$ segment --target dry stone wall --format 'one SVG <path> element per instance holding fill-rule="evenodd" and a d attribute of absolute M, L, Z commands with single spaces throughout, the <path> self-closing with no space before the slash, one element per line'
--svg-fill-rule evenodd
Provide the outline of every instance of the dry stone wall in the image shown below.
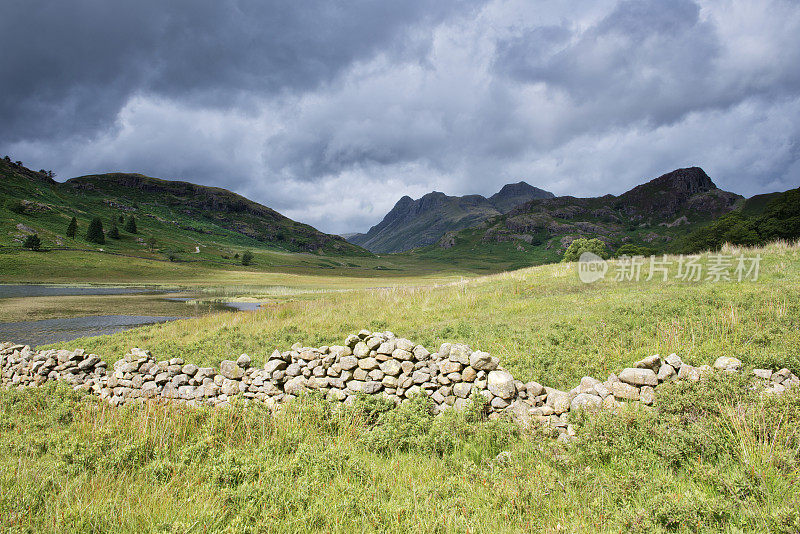
<path fill-rule="evenodd" d="M 423 346 L 390 333 L 363 330 L 346 338 L 343 345 L 312 348 L 296 344 L 288 351 L 274 351 L 263 365 L 255 365 L 249 355 L 243 354 L 236 360 L 223 360 L 219 367 L 199 367 L 180 358 L 158 361 L 149 351 L 135 348 L 110 369 L 100 357 L 80 349 L 33 351 L 30 347 L 6 343 L 0 344 L 0 383 L 7 387 L 30 387 L 60 379 L 78 389 L 85 389 L 117 405 L 154 399 L 167 399 L 190 404 L 225 405 L 236 397 L 276 404 L 295 398 L 305 391 L 320 391 L 330 400 L 350 402 L 359 394 L 380 394 L 398 404 L 421 391 L 429 395 L 438 411 L 464 408 L 473 394 L 484 396 L 490 419 L 509 414 L 524 425 L 538 422 L 551 426 L 567 436 L 572 433 L 567 421 L 568 412 L 583 409 L 617 409 L 630 402 L 652 405 L 661 384 L 677 380 L 697 381 L 714 372 L 742 372 L 742 362 L 733 357 L 719 357 L 713 366 L 694 367 L 673 353 L 665 358 L 653 354 L 603 381 L 587 376 L 573 390 L 563 391 L 532 382 L 522 383 L 502 367 L 498 358 L 461 344 L 444 343 L 433 354 Z M 799 384 L 800 380 L 787 369 L 776 370 L 754 369 L 754 378 L 765 394 L 779 394 Z"/>

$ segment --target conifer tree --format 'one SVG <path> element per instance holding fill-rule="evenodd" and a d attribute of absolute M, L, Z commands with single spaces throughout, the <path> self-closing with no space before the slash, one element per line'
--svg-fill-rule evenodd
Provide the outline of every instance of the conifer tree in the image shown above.
<path fill-rule="evenodd" d="M 87 231 L 86 238 L 87 241 L 99 244 L 105 244 L 105 237 L 104 233 L 101 219 L 98 217 L 94 217 L 90 223 Z"/>
<path fill-rule="evenodd" d="M 68 226 L 66 233 L 66 237 L 74 239 L 76 234 L 77 228 L 77 221 L 75 217 L 72 217 L 72 218 Z"/>
<path fill-rule="evenodd" d="M 129 233 L 136 234 L 137 232 L 137 226 L 136 221 L 133 215 L 130 215 L 126 223 L 124 230 Z"/>

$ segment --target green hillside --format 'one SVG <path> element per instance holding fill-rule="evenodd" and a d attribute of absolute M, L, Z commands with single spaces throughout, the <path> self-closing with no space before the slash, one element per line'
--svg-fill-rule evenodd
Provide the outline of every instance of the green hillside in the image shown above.
<path fill-rule="evenodd" d="M 310 226 L 292 220 L 271 209 L 226 190 L 183 182 L 162 180 L 137 174 L 115 173 L 74 178 L 60 184 L 42 172 L 36 172 L 5 159 L 0 161 L 0 179 L 3 185 L 0 195 L 0 246 L 18 248 L 29 234 L 37 233 L 44 248 L 66 248 L 100 250 L 157 259 L 230 262 L 248 248 L 338 256 L 369 257 L 371 253 L 336 236 L 322 233 Z M 119 240 L 107 236 L 104 244 L 92 243 L 85 239 L 89 223 L 94 217 L 100 217 L 106 235 L 115 224 L 119 231 Z M 78 220 L 75 238 L 65 237 L 72 216 Z M 126 231 L 125 227 L 131 217 L 136 220 L 137 233 Z"/>
<path fill-rule="evenodd" d="M 716 250 L 726 243 L 741 245 L 758 245 L 781 239 L 786 240 L 795 240 L 800 238 L 800 188 L 780 193 L 759 195 L 746 200 L 742 207 L 698 229 L 681 239 L 676 246 L 676 250 L 689 253 L 705 250 Z"/>

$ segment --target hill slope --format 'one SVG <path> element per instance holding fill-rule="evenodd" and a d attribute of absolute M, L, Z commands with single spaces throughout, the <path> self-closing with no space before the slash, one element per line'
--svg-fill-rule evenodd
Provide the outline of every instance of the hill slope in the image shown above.
<path fill-rule="evenodd" d="M 559 260 L 565 250 L 574 239 L 582 237 L 596 237 L 605 242 L 612 251 L 624 244 L 639 245 L 655 252 L 670 250 L 675 239 L 707 224 L 715 218 L 728 213 L 742 203 L 744 197 L 719 189 L 702 169 L 694 167 L 672 171 L 618 196 L 610 195 L 592 198 L 578 198 L 567 196 L 529 201 L 506 214 L 489 219 L 478 226 L 446 234 L 437 244 L 414 253 L 422 257 L 455 259 L 476 254 L 519 266 Z"/>
<path fill-rule="evenodd" d="M 533 199 L 552 198 L 553 194 L 530 185 L 524 182 L 513 184 L 507 184 L 497 193 L 488 198 L 479 195 L 451 196 L 435 191 L 415 200 L 408 196 L 402 197 L 380 223 L 374 226 L 365 234 L 354 234 L 347 237 L 348 241 L 375 252 L 399 252 L 434 243 L 448 232 L 474 226 L 490 217 L 500 215 L 509 211 L 515 206 Z"/>
<path fill-rule="evenodd" d="M 292 220 L 269 208 L 226 190 L 178 181 L 168 181 L 136 174 L 116 173 L 78 177 L 59 183 L 45 175 L 6 160 L 0 160 L 0 176 L 3 182 L 2 196 L 3 216 L 0 226 L 0 245 L 19 245 L 27 234 L 38 232 L 44 246 L 94 247 L 82 239 L 91 218 L 100 216 L 107 232 L 113 223 L 118 225 L 122 235 L 120 240 L 107 239 L 104 249 L 121 252 L 162 250 L 177 253 L 209 253 L 218 257 L 228 251 L 245 247 L 271 248 L 278 250 L 357 256 L 370 254 L 337 236 L 322 233 L 310 226 Z M 124 233 L 122 222 L 132 215 L 137 219 L 139 234 Z M 78 231 L 75 239 L 65 238 L 65 231 L 72 216 L 78 219 Z"/>

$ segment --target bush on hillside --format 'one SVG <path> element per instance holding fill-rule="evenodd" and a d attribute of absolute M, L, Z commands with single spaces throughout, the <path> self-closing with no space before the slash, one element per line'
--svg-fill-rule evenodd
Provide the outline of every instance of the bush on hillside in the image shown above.
<path fill-rule="evenodd" d="M 112 226 L 107 235 L 110 238 L 118 240 L 120 237 L 119 231 L 117 226 L 116 223 L 112 223 Z"/>
<path fill-rule="evenodd" d="M 41 241 L 37 234 L 33 234 L 27 236 L 23 244 L 23 247 L 32 250 L 36 251 L 40 250 Z"/>
<path fill-rule="evenodd" d="M 24 214 L 26 210 L 24 204 L 19 200 L 12 200 L 14 199 L 6 201 L 5 206 L 6 209 L 14 213 L 20 214 Z"/>
<path fill-rule="evenodd" d="M 605 244 L 600 240 L 596 238 L 589 239 L 585 238 L 578 238 L 573 241 L 565 252 L 562 262 L 573 262 L 578 261 L 582 253 L 589 252 L 596 254 L 604 259 L 608 258 L 609 254 Z"/>
<path fill-rule="evenodd" d="M 98 217 L 94 217 L 89 225 L 86 236 L 86 240 L 93 243 L 101 244 L 105 244 L 105 237 L 101 219 Z"/>
<path fill-rule="evenodd" d="M 251 251 L 247 250 L 242 255 L 241 260 L 241 264 L 244 266 L 252 265 L 251 264 L 253 260 L 253 255 Z"/>
<path fill-rule="evenodd" d="M 72 217 L 72 218 L 67 228 L 66 233 L 66 237 L 71 238 L 75 238 L 77 229 L 77 221 L 75 217 Z"/>
<path fill-rule="evenodd" d="M 655 250 L 647 247 L 630 244 L 624 244 L 616 250 L 613 257 L 630 256 L 630 257 L 637 256 L 642 256 L 647 257 L 651 256 L 655 254 Z"/>

